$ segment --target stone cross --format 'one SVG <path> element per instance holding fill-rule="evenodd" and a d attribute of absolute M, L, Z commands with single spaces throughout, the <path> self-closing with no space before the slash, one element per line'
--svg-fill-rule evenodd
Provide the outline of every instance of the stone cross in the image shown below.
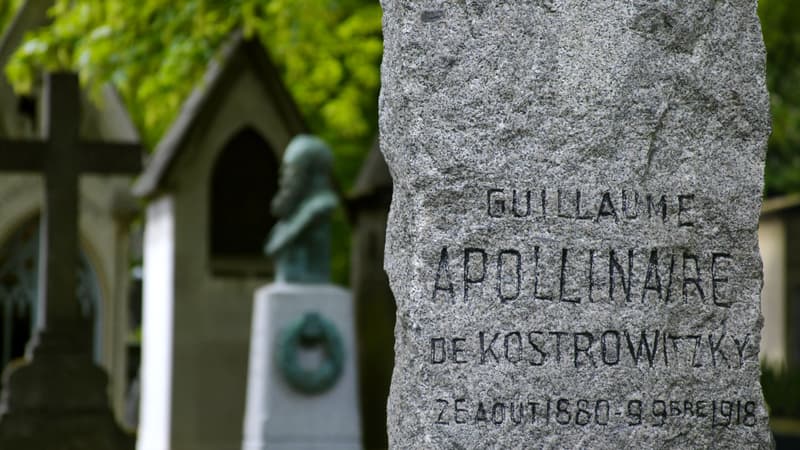
<path fill-rule="evenodd" d="M 106 379 L 101 370 L 92 365 L 90 345 L 76 298 L 76 269 L 78 261 L 79 173 L 137 173 L 141 167 L 141 146 L 137 144 L 119 144 L 82 141 L 79 136 L 81 98 L 77 76 L 70 73 L 55 73 L 46 75 L 43 102 L 42 141 L 0 140 L 0 171 L 17 172 L 41 172 L 44 178 L 45 192 L 40 240 L 39 297 L 38 328 L 31 362 L 11 372 L 5 380 L 3 402 L 0 406 L 0 447 L 22 445 L 26 448 L 48 448 L 52 445 L 81 445 L 87 448 L 125 448 L 129 443 L 117 445 L 112 443 L 126 441 L 125 437 L 114 427 L 105 392 Z M 36 432 L 26 436 L 24 423 L 35 426 Z M 59 377 L 48 379 L 47 373 L 60 373 Z"/>
<path fill-rule="evenodd" d="M 575 0 L 483 1 L 383 0 L 384 47 L 380 119 L 381 145 L 395 182 L 387 238 L 386 268 L 397 303 L 396 354 L 388 411 L 389 442 L 392 448 L 705 448 L 770 447 L 768 417 L 759 383 L 761 261 L 758 254 L 757 234 L 770 106 L 764 80 L 765 53 L 754 0 L 699 0 L 597 1 Z"/>
<path fill-rule="evenodd" d="M 40 304 L 39 328 L 50 328 L 75 321 L 80 318 L 79 304 L 75 301 L 76 283 L 75 271 L 78 259 L 78 202 L 79 174 L 83 172 L 106 174 L 123 173 L 137 173 L 141 168 L 141 146 L 137 144 L 116 144 L 101 142 L 84 142 L 79 138 L 80 92 L 76 75 L 69 73 L 47 74 L 44 90 L 42 125 L 43 141 L 25 141 L 0 139 L 0 171 L 11 172 L 41 172 L 44 178 L 45 192 L 41 231 L 40 286 L 39 292 Z"/>

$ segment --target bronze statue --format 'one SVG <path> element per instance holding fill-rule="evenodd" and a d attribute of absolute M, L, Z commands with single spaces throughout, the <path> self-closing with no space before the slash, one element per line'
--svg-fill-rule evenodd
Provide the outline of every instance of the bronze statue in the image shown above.
<path fill-rule="evenodd" d="M 333 156 L 331 151 L 324 141 L 312 135 L 297 135 L 289 144 L 284 154 L 280 175 L 279 190 L 271 204 L 272 213 L 279 219 L 271 231 L 264 252 L 273 258 L 276 264 L 276 281 L 303 283 L 324 283 L 329 281 L 330 271 L 330 247 L 331 241 L 330 222 L 333 209 L 337 206 L 338 200 L 331 186 L 331 175 Z"/>

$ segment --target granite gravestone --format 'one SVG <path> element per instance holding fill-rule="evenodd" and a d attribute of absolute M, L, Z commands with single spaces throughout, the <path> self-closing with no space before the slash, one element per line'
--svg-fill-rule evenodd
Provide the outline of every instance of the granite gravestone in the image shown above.
<path fill-rule="evenodd" d="M 764 77 L 765 54 L 754 0 L 687 0 L 607 1 L 549 0 L 466 2 L 383 0 L 385 50 L 380 114 L 381 146 L 395 181 L 385 262 L 397 303 L 396 358 L 388 409 L 389 445 L 398 448 L 470 448 L 538 446 L 564 448 L 765 448 L 771 445 L 767 414 L 759 384 L 759 365 L 761 264 L 756 243 L 769 106 Z"/>
<path fill-rule="evenodd" d="M 330 217 L 339 202 L 331 186 L 332 153 L 323 141 L 311 135 L 299 135 L 292 139 L 283 156 L 279 190 L 272 202 L 272 211 L 279 220 L 270 232 L 264 251 L 276 262 L 276 282 L 263 287 L 255 293 L 242 450 L 286 449 L 321 449 L 354 450 L 362 448 L 358 401 L 353 302 L 349 292 L 329 283 L 330 267 Z"/>

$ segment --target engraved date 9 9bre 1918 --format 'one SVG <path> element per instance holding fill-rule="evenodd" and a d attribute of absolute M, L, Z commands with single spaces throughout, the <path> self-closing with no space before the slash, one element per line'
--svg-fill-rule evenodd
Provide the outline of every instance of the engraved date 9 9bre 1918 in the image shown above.
<path fill-rule="evenodd" d="M 692 422 L 703 424 L 711 428 L 754 427 L 758 421 L 756 402 L 752 400 L 732 398 L 728 399 L 665 398 L 641 399 L 636 398 L 622 399 L 549 398 L 533 400 L 473 400 L 462 397 L 436 398 L 432 416 L 436 425 L 475 426 L 525 426 L 534 427 L 554 425 L 559 426 L 642 426 L 661 427 L 666 425 Z"/>

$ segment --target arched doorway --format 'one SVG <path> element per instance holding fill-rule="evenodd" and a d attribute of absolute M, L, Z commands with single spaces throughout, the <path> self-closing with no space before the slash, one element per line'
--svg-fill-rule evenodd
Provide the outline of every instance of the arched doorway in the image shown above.
<path fill-rule="evenodd" d="M 35 327 L 37 310 L 39 235 L 39 217 L 35 216 L 23 223 L 0 247 L 0 371 L 10 361 L 24 355 L 25 347 Z M 102 341 L 102 304 L 96 272 L 85 254 L 81 249 L 78 271 L 78 281 L 77 298 L 80 303 L 82 314 L 93 322 L 93 350 L 95 361 L 99 363 Z"/>
<path fill-rule="evenodd" d="M 270 213 L 270 203 L 278 188 L 278 160 L 272 148 L 256 130 L 250 127 L 243 127 L 229 140 L 218 156 L 214 166 L 211 183 L 209 217 L 210 257 L 214 271 L 219 274 L 224 273 L 259 272 L 269 271 L 269 263 L 263 252 L 264 242 L 276 219 Z"/>

